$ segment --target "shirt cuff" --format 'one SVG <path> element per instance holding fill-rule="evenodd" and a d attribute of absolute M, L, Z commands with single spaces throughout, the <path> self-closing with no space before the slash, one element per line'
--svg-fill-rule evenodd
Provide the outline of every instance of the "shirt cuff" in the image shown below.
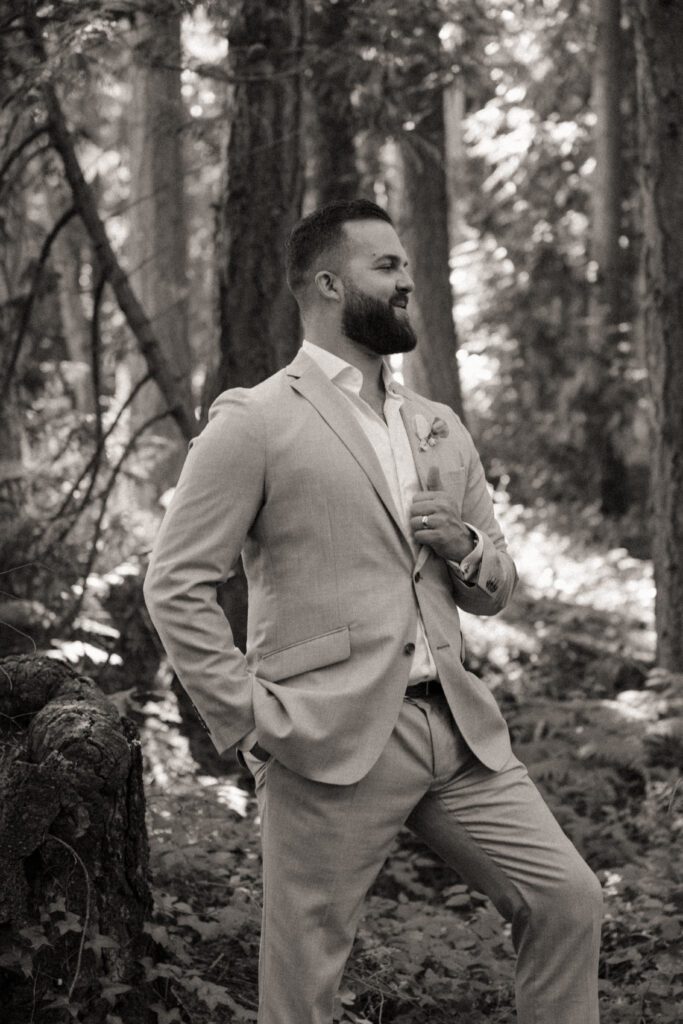
<path fill-rule="evenodd" d="M 469 523 L 465 523 L 471 533 L 475 535 L 477 543 L 472 551 L 459 562 L 448 560 L 448 564 L 454 571 L 459 578 L 466 582 L 472 579 L 476 574 L 482 559 L 483 551 L 483 538 L 481 532 Z"/>

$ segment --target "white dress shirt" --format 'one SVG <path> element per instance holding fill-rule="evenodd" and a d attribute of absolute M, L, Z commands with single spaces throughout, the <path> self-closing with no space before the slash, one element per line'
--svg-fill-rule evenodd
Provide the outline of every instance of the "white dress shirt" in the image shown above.
<path fill-rule="evenodd" d="M 349 401 L 349 408 L 371 444 L 385 475 L 391 494 L 416 558 L 421 547 L 412 540 L 410 525 L 410 510 L 413 496 L 422 489 L 417 473 L 410 443 L 400 411 L 404 399 L 395 388 L 392 374 L 386 360 L 383 365 L 383 379 L 386 394 L 382 419 L 360 395 L 363 383 L 362 372 L 336 355 L 304 339 L 302 348 L 317 364 L 330 380 Z M 411 684 L 438 677 L 436 666 L 430 649 L 421 615 L 417 607 L 417 634 L 409 678 Z M 479 532 L 470 526 L 478 541 L 476 547 L 461 564 L 450 563 L 465 581 L 477 572 L 484 546 Z"/>

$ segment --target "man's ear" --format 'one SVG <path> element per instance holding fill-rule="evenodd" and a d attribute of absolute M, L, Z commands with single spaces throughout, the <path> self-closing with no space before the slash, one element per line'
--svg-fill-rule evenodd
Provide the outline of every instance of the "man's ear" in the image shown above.
<path fill-rule="evenodd" d="M 323 298 L 332 301 L 340 302 L 342 297 L 339 278 L 334 274 L 328 271 L 318 271 L 314 279 L 316 288 Z"/>

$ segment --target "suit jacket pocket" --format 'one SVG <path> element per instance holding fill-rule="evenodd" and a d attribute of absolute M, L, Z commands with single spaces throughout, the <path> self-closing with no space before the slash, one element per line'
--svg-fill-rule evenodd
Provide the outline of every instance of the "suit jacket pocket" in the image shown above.
<path fill-rule="evenodd" d="M 296 643 L 291 644 L 262 655 L 256 667 L 256 674 L 266 680 L 274 682 L 343 661 L 350 657 L 350 635 L 348 625 Z"/>

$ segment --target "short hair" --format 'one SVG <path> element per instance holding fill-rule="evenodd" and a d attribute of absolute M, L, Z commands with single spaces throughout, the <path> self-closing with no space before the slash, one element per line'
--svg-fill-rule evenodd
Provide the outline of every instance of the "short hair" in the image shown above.
<path fill-rule="evenodd" d="M 306 282 L 306 275 L 317 258 L 324 252 L 340 242 L 342 238 L 342 229 L 345 222 L 372 219 L 381 220 L 393 226 L 393 221 L 386 211 L 370 200 L 360 198 L 349 200 L 336 200 L 322 205 L 296 223 L 289 236 L 286 246 L 286 273 L 288 286 L 295 295 Z"/>

